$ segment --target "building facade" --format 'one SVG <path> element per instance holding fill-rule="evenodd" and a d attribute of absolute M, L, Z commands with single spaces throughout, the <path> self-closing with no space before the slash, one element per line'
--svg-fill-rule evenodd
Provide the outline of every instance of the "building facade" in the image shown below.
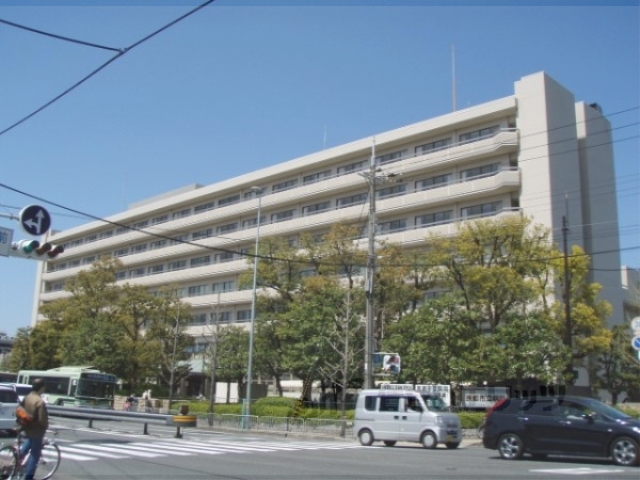
<path fill-rule="evenodd" d="M 216 313 L 220 323 L 248 323 L 251 319 L 252 290 L 239 290 L 239 275 L 251 268 L 246 255 L 254 252 L 259 201 L 261 217 L 260 236 L 284 236 L 295 243 L 303 231 L 321 235 L 338 221 L 366 224 L 368 184 L 360 173 L 368 172 L 373 150 L 376 166 L 398 181 L 380 185 L 376 193 L 377 237 L 412 248 L 425 243 L 428 234 L 454 234 L 458 220 L 526 215 L 551 229 L 554 241 L 562 245 L 563 216 L 569 220 L 569 244 L 577 244 L 593 255 L 592 279 L 605 287 L 601 296 L 614 306 L 613 324 L 623 322 L 616 195 L 610 124 L 597 105 L 576 102 L 572 93 L 541 71 L 516 81 L 513 95 L 322 151 L 207 186 L 195 185 L 135 204 L 110 218 L 52 234 L 49 240 L 65 246 L 65 253 L 43 264 L 37 280 L 32 323 L 39 321 L 38 305 L 65 296 L 64 283 L 104 255 L 116 256 L 125 267 L 117 274 L 118 281 L 143 285 L 154 291 L 169 285 L 178 285 L 181 298 L 192 305 L 193 316 L 188 329 L 203 350 Z M 264 189 L 260 200 L 256 197 L 255 186 Z"/>

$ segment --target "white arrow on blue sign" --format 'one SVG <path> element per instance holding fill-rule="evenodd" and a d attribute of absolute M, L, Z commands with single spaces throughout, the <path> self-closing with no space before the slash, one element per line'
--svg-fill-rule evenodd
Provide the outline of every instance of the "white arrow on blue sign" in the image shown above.
<path fill-rule="evenodd" d="M 42 235 L 48 231 L 51 225 L 51 218 L 48 211 L 43 207 L 36 205 L 29 205 L 21 210 L 19 217 L 20 224 L 23 230 L 27 233 L 34 236 Z"/>
<path fill-rule="evenodd" d="M 640 335 L 638 335 L 633 338 L 631 343 L 632 343 L 633 348 L 639 351 L 640 351 Z"/>

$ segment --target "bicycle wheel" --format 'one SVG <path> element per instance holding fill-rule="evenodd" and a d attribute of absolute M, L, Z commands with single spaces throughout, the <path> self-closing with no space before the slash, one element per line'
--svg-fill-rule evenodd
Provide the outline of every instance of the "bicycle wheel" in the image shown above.
<path fill-rule="evenodd" d="M 61 455 L 59 448 L 56 444 L 45 444 L 43 447 L 42 453 L 35 473 L 34 480 L 46 480 L 52 477 L 58 468 L 60 463 Z"/>
<path fill-rule="evenodd" d="M 17 456 L 15 451 L 13 447 L 9 446 L 4 447 L 0 448 L 0 480 L 8 480 L 12 478 L 16 472 L 17 464 Z"/>

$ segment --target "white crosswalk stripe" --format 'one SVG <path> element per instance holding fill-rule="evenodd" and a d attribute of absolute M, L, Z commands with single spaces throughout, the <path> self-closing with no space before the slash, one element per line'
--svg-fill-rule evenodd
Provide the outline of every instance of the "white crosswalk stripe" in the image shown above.
<path fill-rule="evenodd" d="M 197 441 L 179 440 L 175 441 L 165 440 L 151 440 L 147 442 L 105 443 L 98 444 L 88 443 L 58 444 L 62 458 L 74 461 L 114 460 L 129 458 L 153 458 L 173 456 L 211 455 L 228 454 L 265 453 L 308 450 L 335 450 L 357 448 L 363 448 L 359 445 L 350 443 L 318 442 L 262 442 L 252 441 L 248 442 L 218 441 Z"/>

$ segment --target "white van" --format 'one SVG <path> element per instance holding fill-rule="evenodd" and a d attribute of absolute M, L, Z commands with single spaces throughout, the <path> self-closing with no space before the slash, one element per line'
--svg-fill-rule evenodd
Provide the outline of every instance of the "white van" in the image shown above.
<path fill-rule="evenodd" d="M 359 395 L 356 402 L 355 419 L 354 425 L 356 434 L 362 445 L 369 446 L 375 441 L 383 441 L 386 446 L 394 446 L 397 441 L 419 442 L 426 448 L 432 449 L 443 443 L 449 449 L 457 448 L 462 440 L 462 431 L 459 416 L 448 411 L 448 407 L 437 397 L 426 396 L 426 401 L 417 391 L 407 390 L 364 390 Z"/>

